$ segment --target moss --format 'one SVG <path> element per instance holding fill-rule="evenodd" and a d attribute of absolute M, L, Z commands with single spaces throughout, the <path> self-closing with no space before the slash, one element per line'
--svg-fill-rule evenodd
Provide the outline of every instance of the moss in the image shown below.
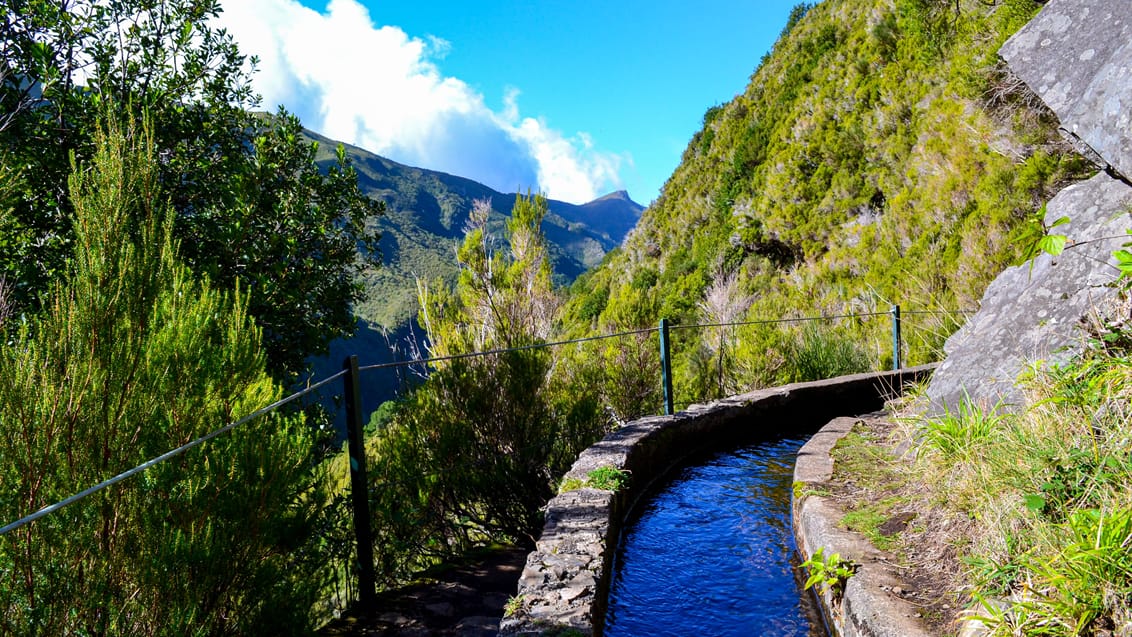
<path fill-rule="evenodd" d="M 846 513 L 841 520 L 841 524 L 850 530 L 863 534 L 878 549 L 890 551 L 900 546 L 898 533 L 886 532 L 882 527 L 899 513 L 901 507 L 907 503 L 907 499 L 902 497 L 888 497 L 876 502 L 869 503 L 861 508 Z"/>

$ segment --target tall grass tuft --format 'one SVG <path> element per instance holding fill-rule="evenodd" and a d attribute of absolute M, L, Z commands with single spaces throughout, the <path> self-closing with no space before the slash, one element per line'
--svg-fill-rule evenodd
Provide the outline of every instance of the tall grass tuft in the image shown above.
<path fill-rule="evenodd" d="M 1012 416 L 966 404 L 957 412 L 922 424 L 916 434 L 920 443 L 917 465 L 930 500 L 978 523 L 978 530 L 964 550 L 976 611 L 995 635 L 1132 635 L 1132 409 L 1132 363 L 1124 334 L 1100 333 L 1082 359 L 1061 367 L 1035 371 L 1026 383 L 1033 396 L 1032 408 Z"/>
<path fill-rule="evenodd" d="M 833 328 L 810 322 L 799 331 L 792 342 L 788 343 L 786 356 L 787 380 L 794 382 L 825 379 L 843 375 L 868 371 L 871 365 L 870 356 L 852 339 L 841 335 Z"/>
<path fill-rule="evenodd" d="M 982 445 L 1001 428 L 1008 416 L 999 412 L 997 407 L 983 410 L 965 399 L 959 406 L 958 413 L 953 414 L 949 411 L 939 418 L 926 422 L 922 431 L 920 453 L 936 452 L 953 457 L 968 457 L 973 450 Z"/>

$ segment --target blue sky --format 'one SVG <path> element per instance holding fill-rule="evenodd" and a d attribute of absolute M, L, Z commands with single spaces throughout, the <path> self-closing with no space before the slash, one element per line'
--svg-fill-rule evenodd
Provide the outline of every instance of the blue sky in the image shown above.
<path fill-rule="evenodd" d="M 268 109 L 282 103 L 312 129 L 400 161 L 473 178 L 501 191 L 537 189 L 552 197 L 580 203 L 616 189 L 627 189 L 634 199 L 646 204 L 656 198 L 708 107 L 728 100 L 744 89 L 761 56 L 771 47 L 796 0 L 608 1 L 389 2 L 361 0 L 227 0 L 222 18 L 245 52 L 261 58 L 255 84 Z"/>

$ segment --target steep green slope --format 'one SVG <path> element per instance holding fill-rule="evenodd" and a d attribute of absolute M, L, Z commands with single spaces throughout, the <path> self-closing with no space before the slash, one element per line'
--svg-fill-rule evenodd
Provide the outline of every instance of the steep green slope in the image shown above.
<path fill-rule="evenodd" d="M 683 323 L 887 311 L 892 303 L 914 310 L 952 310 L 975 307 L 991 277 L 1019 258 L 1028 221 L 1056 189 L 1090 170 L 1057 136 L 1055 121 L 997 64 L 996 49 L 1041 6 L 1033 0 L 828 0 L 813 7 L 800 6 L 771 53 L 765 57 L 744 92 L 728 103 L 710 108 L 661 195 L 621 247 L 574 285 L 564 325 L 573 333 L 652 324 L 661 315 Z M 954 318 L 914 315 L 906 360 L 913 363 L 931 359 L 954 325 Z M 777 363 L 769 353 L 778 335 L 748 332 L 747 357 L 765 359 L 745 372 L 741 385 L 771 380 Z M 881 364 L 886 364 L 883 319 L 840 326 Z M 713 346 L 707 335 L 699 344 L 683 338 L 684 367 L 700 365 Z"/>
<path fill-rule="evenodd" d="M 439 278 L 453 282 L 458 271 L 454 247 L 463 237 L 463 229 L 475 199 L 491 199 L 495 212 L 489 224 L 499 237 L 505 220 L 515 202 L 516 193 L 501 193 L 472 180 L 434 171 L 406 166 L 357 147 L 346 146 L 347 154 L 357 172 L 362 192 L 386 202 L 387 214 L 372 221 L 381 232 L 382 267 L 367 270 L 362 274 L 367 290 L 367 299 L 355 309 L 363 320 L 394 330 L 406 326 L 417 312 L 416 279 L 431 280 Z M 598 264 L 607 252 L 618 245 L 639 217 L 643 207 L 631 200 L 626 193 L 617 192 L 580 206 L 551 199 L 549 214 L 543 224 L 543 231 L 548 239 L 556 276 L 560 284 L 568 284 L 584 271 Z M 308 130 L 307 136 L 319 142 L 320 162 L 332 162 L 337 143 Z"/>

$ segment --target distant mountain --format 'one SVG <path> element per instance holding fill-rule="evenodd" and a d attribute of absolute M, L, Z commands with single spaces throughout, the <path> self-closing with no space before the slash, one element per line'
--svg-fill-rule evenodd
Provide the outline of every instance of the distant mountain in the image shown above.
<path fill-rule="evenodd" d="M 356 336 L 331 342 L 329 354 L 313 360 L 312 379 L 324 378 L 340 370 L 344 356 L 357 354 L 362 365 L 385 363 L 397 359 L 389 345 L 402 346 L 413 330 L 422 338 L 415 321 L 417 311 L 416 280 L 453 282 L 460 271 L 454 255 L 475 199 L 490 199 L 495 212 L 489 220 L 489 226 L 502 240 L 505 221 L 515 202 L 516 194 L 499 192 L 470 179 L 401 164 L 358 147 L 344 145 L 356 171 L 363 192 L 386 203 L 387 213 L 370 221 L 381 231 L 381 266 L 362 272 L 368 296 L 354 309 L 360 318 Z M 619 191 L 581 205 L 549 199 L 549 213 L 543 224 L 557 281 L 564 286 L 602 261 L 608 251 L 618 246 L 640 217 L 644 207 L 631 200 L 627 192 Z M 361 375 L 364 416 L 395 394 L 410 378 L 391 370 L 376 370 Z M 323 167 L 333 162 L 337 142 L 309 130 L 305 135 L 319 143 L 318 161 Z"/>
<path fill-rule="evenodd" d="M 454 280 L 459 268 L 455 258 L 455 245 L 463 238 L 463 230 L 474 201 L 478 199 L 490 199 L 495 212 L 488 224 L 502 239 L 504 222 L 516 199 L 516 193 L 502 193 L 469 179 L 440 172 L 407 166 L 354 146 L 344 145 L 356 171 L 362 191 L 387 203 L 387 213 L 373 221 L 381 232 L 382 266 L 363 273 L 369 296 L 356 310 L 359 316 L 370 323 L 394 330 L 404 327 L 416 314 L 416 280 Z M 618 246 L 640 217 L 643 207 L 630 199 L 626 192 L 619 191 L 582 205 L 553 200 L 548 200 L 550 212 L 543 225 L 557 279 L 564 285 L 600 262 L 608 251 Z M 320 144 L 319 164 L 332 163 L 337 142 L 307 130 L 307 135 Z"/>
<path fill-rule="evenodd" d="M 567 219 L 584 224 L 592 229 L 612 237 L 618 238 L 618 242 L 635 227 L 644 210 L 643 206 L 631 200 L 627 191 L 619 190 L 582 205 L 576 205 L 563 202 L 555 202 L 551 204 L 553 210 Z"/>

